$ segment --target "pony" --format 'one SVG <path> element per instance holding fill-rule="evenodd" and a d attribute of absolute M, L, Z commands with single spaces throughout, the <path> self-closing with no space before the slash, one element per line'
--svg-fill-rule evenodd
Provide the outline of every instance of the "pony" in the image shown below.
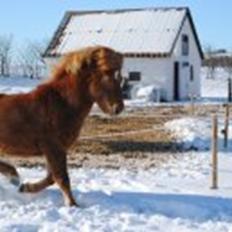
<path fill-rule="evenodd" d="M 96 103 L 103 112 L 110 115 L 116 115 L 120 113 L 124 107 L 121 90 L 121 84 L 122 78 L 120 73 L 123 60 L 123 55 L 107 47 L 99 46 L 95 46 L 68 53 L 61 58 L 47 82 L 40 85 L 35 89 L 28 93 L 14 94 L 10 95 L 4 94 L 0 94 L 0 151 L 5 154 L 9 155 L 13 155 L 24 158 L 38 156 L 45 156 L 47 173 L 45 178 L 35 183 L 20 183 L 19 175 L 15 167 L 4 161 L 0 161 L 0 172 L 9 178 L 11 182 L 17 184 L 20 192 L 26 192 L 35 193 L 55 183 L 57 184 L 62 193 L 66 205 L 71 206 L 75 205 L 78 206 L 71 192 L 70 181 L 67 171 L 67 153 L 68 149 L 77 138 L 84 122 L 94 103 Z"/>

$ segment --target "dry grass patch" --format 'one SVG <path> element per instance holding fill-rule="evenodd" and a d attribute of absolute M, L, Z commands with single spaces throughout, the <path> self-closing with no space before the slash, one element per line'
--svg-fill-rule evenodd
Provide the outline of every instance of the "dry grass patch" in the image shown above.
<path fill-rule="evenodd" d="M 75 142 L 70 150 L 69 160 L 69 164 L 75 166 L 99 167 L 118 168 L 122 167 L 131 168 L 137 168 L 139 167 L 146 168 L 158 166 L 163 163 L 173 158 L 178 154 L 175 139 L 169 132 L 164 129 L 164 123 L 172 119 L 191 115 L 190 105 L 184 106 L 163 106 L 143 108 L 128 110 L 118 117 L 108 117 L 101 115 L 93 115 L 88 117 L 82 130 L 79 140 Z M 196 115 L 209 116 L 214 112 L 224 113 L 222 105 L 200 105 L 195 107 Z M 9 158 L 12 162 L 23 166 L 44 165 L 44 161 L 43 157 L 29 159 Z M 162 130 L 155 130 L 158 128 Z"/>

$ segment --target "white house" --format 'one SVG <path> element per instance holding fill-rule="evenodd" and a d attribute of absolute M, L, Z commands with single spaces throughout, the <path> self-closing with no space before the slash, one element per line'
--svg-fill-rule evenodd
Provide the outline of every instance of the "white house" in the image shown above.
<path fill-rule="evenodd" d="M 54 35 L 44 55 L 45 60 L 48 65 L 54 64 L 61 55 L 74 50 L 89 46 L 98 45 L 102 45 L 110 47 L 124 54 L 124 61 L 122 73 L 127 80 L 130 86 L 141 85 L 155 85 L 160 91 L 162 100 L 169 101 L 186 99 L 193 94 L 199 97 L 200 93 L 200 69 L 203 56 L 201 47 L 189 8 L 182 8 L 157 8 L 114 10 L 94 11 L 87 11 L 67 12 L 64 17 Z"/>

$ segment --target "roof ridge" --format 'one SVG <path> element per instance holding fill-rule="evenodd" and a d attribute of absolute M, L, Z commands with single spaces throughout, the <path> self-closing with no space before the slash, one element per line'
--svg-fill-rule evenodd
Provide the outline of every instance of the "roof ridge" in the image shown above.
<path fill-rule="evenodd" d="M 188 11 L 189 9 L 189 7 L 185 6 L 172 6 L 168 7 L 162 6 L 158 6 L 160 7 L 153 7 L 135 8 L 127 8 L 115 9 L 111 9 L 93 10 L 79 10 L 75 11 L 71 10 L 66 12 L 66 13 L 74 15 L 77 14 L 83 14 L 100 13 L 120 13 L 132 11 L 156 11 L 161 10 L 165 11 L 172 10 L 184 10 Z"/>

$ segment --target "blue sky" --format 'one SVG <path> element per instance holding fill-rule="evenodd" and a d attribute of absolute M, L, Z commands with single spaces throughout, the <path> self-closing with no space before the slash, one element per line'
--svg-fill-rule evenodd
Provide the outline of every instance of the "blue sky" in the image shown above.
<path fill-rule="evenodd" d="M 0 0 L 0 35 L 13 34 L 15 42 L 21 43 L 31 40 L 40 40 L 51 37 L 54 31 L 57 27 L 66 10 L 85 10 L 106 9 L 129 8 L 145 7 L 168 6 L 188 6 L 191 10 L 196 26 L 199 37 L 202 45 L 210 45 L 216 48 L 223 48 L 232 49 L 232 0 L 94 0 L 15 0 Z"/>

